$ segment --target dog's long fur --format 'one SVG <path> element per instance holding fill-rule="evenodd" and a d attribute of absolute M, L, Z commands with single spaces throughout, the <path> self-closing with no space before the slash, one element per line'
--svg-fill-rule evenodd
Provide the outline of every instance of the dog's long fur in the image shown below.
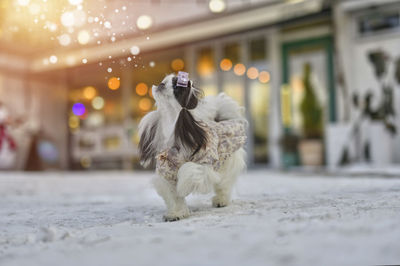
<path fill-rule="evenodd" d="M 202 128 L 202 122 L 213 121 L 220 121 L 238 118 L 242 118 L 243 109 L 229 97 L 222 93 L 217 96 L 201 98 L 202 92 L 193 86 L 191 80 L 186 88 L 178 86 L 174 75 L 168 75 L 159 86 L 153 86 L 152 91 L 156 102 L 157 110 L 149 113 L 141 120 L 139 127 L 140 142 L 139 146 L 142 165 L 147 166 L 151 164 L 159 152 L 176 145 L 186 158 L 191 156 L 206 146 L 208 140 L 205 132 Z M 184 198 L 191 193 L 209 193 L 213 188 L 216 194 L 212 200 L 212 206 L 217 207 L 223 207 L 229 204 L 231 197 L 231 191 L 239 173 L 246 167 L 244 149 L 239 149 L 228 159 L 220 170 L 216 173 L 211 167 L 190 162 L 185 163 L 178 171 L 177 184 L 173 184 L 162 177 L 155 177 L 154 184 L 157 192 L 165 201 L 167 208 L 167 212 L 163 219 L 167 221 L 178 220 L 189 216 L 189 211 Z"/>

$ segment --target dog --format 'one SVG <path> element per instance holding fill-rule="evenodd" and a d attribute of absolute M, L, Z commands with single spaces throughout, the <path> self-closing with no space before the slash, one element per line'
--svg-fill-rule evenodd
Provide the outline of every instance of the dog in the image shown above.
<path fill-rule="evenodd" d="M 193 86 L 193 82 L 179 72 L 177 77 L 173 74 L 167 75 L 158 86 L 152 85 L 152 91 L 157 109 L 145 115 L 139 125 L 139 133 L 140 139 L 139 148 L 141 163 L 144 167 L 156 164 L 158 175 L 154 178 L 153 183 L 157 192 L 164 200 L 168 211 L 164 216 L 164 221 L 176 221 L 188 217 L 190 212 L 184 198 L 191 193 L 208 193 L 214 190 L 215 195 L 212 199 L 212 207 L 225 207 L 230 203 L 232 190 L 238 176 L 246 167 L 246 154 L 243 147 L 245 141 L 243 125 L 247 123 L 243 116 L 243 109 L 231 98 L 223 93 L 216 96 L 203 97 L 203 91 Z M 229 130 L 229 125 L 240 128 L 240 141 L 232 140 L 232 132 L 223 133 L 224 143 L 216 143 L 219 135 L 211 134 L 218 128 L 217 132 Z M 224 145 L 229 148 L 224 150 L 224 159 L 204 160 L 209 158 L 213 147 L 218 147 L 218 153 Z"/>

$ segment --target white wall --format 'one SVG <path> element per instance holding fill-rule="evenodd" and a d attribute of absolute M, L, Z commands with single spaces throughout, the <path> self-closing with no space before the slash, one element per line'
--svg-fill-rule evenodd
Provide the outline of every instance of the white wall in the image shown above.
<path fill-rule="evenodd" d="M 344 85 L 348 90 L 350 98 L 356 91 L 362 100 L 369 89 L 373 94 L 373 107 L 376 108 L 380 103 L 382 95 L 381 85 L 376 78 L 373 67 L 368 58 L 368 54 L 372 51 L 381 49 L 387 53 L 391 59 L 396 59 L 400 57 L 400 34 L 392 33 L 382 33 L 367 37 L 359 37 L 356 30 L 356 21 L 358 14 L 367 12 L 367 6 L 360 6 L 358 10 L 347 10 L 345 5 L 337 5 L 335 9 L 336 41 L 336 47 L 338 52 L 339 68 L 344 74 Z M 384 80 L 388 83 L 393 85 L 394 89 L 394 104 L 397 115 L 395 122 L 400 133 L 400 88 L 394 78 L 394 62 L 390 62 L 390 66 L 388 75 Z M 398 134 L 395 138 L 391 140 L 393 150 L 389 151 L 393 156 L 392 163 L 400 163 L 400 134 Z M 354 121 L 359 114 L 357 110 L 351 107 L 350 121 Z M 367 135 L 369 130 L 365 128 L 361 134 Z M 343 113 L 344 107 L 340 106 L 339 112 Z M 393 7 L 400 10 L 400 3 Z M 347 121 L 340 120 L 346 124 Z"/>
<path fill-rule="evenodd" d="M 369 61 L 367 56 L 369 52 L 380 49 L 386 52 L 390 58 L 395 59 L 400 58 L 400 36 L 393 37 L 377 36 L 364 42 L 356 43 L 353 47 L 354 73 L 354 89 L 360 93 L 360 95 L 364 95 L 368 90 L 372 91 L 374 96 L 372 104 L 376 108 L 381 103 L 382 91 L 381 86 L 376 79 L 373 68 Z M 394 94 L 394 105 L 397 116 L 395 121 L 397 126 L 397 130 L 400 131 L 400 85 L 395 81 L 394 74 L 394 62 L 389 62 L 388 77 L 384 79 L 389 84 L 393 84 Z M 394 145 L 393 154 L 395 163 L 400 163 L 400 134 L 398 134 L 393 141 Z"/>

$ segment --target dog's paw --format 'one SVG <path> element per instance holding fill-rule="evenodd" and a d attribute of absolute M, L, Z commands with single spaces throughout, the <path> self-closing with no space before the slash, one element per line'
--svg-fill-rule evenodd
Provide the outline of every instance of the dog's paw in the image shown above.
<path fill-rule="evenodd" d="M 189 209 L 186 207 L 178 211 L 174 211 L 168 212 L 163 216 L 163 220 L 166 222 L 169 222 L 178 221 L 185 218 L 189 217 L 190 213 Z"/>
<path fill-rule="evenodd" d="M 179 217 L 170 216 L 164 215 L 163 218 L 164 222 L 173 222 L 181 220 L 181 218 Z"/>
<path fill-rule="evenodd" d="M 187 218 L 189 215 L 189 213 L 186 214 L 176 215 L 167 214 L 163 216 L 163 220 L 166 222 L 171 222 L 178 221 L 182 219 Z"/>
<path fill-rule="evenodd" d="M 230 202 L 230 200 L 222 197 L 216 196 L 215 195 L 212 199 L 212 206 L 216 208 L 219 208 L 228 206 Z"/>

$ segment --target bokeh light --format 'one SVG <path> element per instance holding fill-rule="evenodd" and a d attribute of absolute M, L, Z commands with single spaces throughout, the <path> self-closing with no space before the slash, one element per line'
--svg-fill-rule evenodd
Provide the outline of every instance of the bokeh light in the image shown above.
<path fill-rule="evenodd" d="M 80 125 L 80 120 L 77 116 L 73 115 L 69 117 L 69 126 L 71 129 L 75 129 L 79 127 Z"/>
<path fill-rule="evenodd" d="M 61 22 L 63 26 L 67 27 L 71 27 L 73 26 L 75 21 L 74 16 L 75 15 L 71 12 L 66 12 L 61 15 Z"/>
<path fill-rule="evenodd" d="M 72 112 L 77 116 L 81 116 L 85 114 L 86 110 L 85 106 L 83 105 L 85 104 L 79 103 L 75 103 L 72 108 Z"/>
<path fill-rule="evenodd" d="M 88 168 L 92 165 L 92 161 L 90 157 L 86 156 L 85 156 L 81 158 L 80 163 L 83 168 Z"/>
<path fill-rule="evenodd" d="M 49 57 L 49 62 L 53 64 L 56 64 L 58 60 L 57 56 L 53 55 Z"/>
<path fill-rule="evenodd" d="M 90 36 L 89 32 L 85 30 L 81 30 L 78 34 L 78 40 L 79 44 L 84 45 L 88 44 L 90 40 Z"/>
<path fill-rule="evenodd" d="M 82 0 L 69 0 L 69 3 L 72 5 L 80 5 L 82 2 Z"/>
<path fill-rule="evenodd" d="M 239 63 L 235 65 L 234 68 L 234 72 L 236 75 L 241 76 L 246 72 L 246 68 L 243 64 Z"/>
<path fill-rule="evenodd" d="M 74 26 L 79 27 L 83 26 L 86 22 L 86 13 L 82 10 L 74 10 L 73 13 Z"/>
<path fill-rule="evenodd" d="M 232 61 L 229 59 L 225 59 L 227 58 L 223 59 L 222 59 L 220 63 L 220 68 L 224 71 L 229 71 L 232 67 Z"/>
<path fill-rule="evenodd" d="M 29 4 L 30 0 L 18 0 L 18 4 L 22 6 L 27 6 Z"/>
<path fill-rule="evenodd" d="M 71 42 L 71 37 L 67 34 L 63 34 L 58 37 L 58 38 L 60 45 L 64 46 L 68 46 Z"/>
<path fill-rule="evenodd" d="M 262 71 L 259 73 L 259 77 L 258 77 L 260 82 L 263 83 L 268 83 L 270 80 L 270 73 L 266 71 Z"/>
<path fill-rule="evenodd" d="M 140 52 L 140 48 L 137 46 L 132 46 L 130 49 L 131 54 L 134 55 L 138 55 Z"/>
<path fill-rule="evenodd" d="M 152 26 L 153 22 L 152 18 L 148 15 L 142 15 L 140 16 L 139 16 L 136 22 L 137 27 L 142 30 L 144 30 L 148 29 Z"/>
<path fill-rule="evenodd" d="M 148 86 L 144 83 L 138 83 L 136 87 L 136 91 L 137 95 L 142 96 L 146 95 L 148 91 Z"/>
<path fill-rule="evenodd" d="M 91 127 L 93 128 L 102 126 L 104 123 L 105 118 L 103 113 L 101 112 L 92 112 L 88 117 L 86 121 L 85 126 Z"/>
<path fill-rule="evenodd" d="M 226 4 L 224 0 L 210 0 L 209 3 L 209 9 L 214 13 L 219 13 L 223 12 L 226 8 Z"/>
<path fill-rule="evenodd" d="M 103 98 L 99 96 L 96 96 L 92 101 L 92 107 L 97 110 L 101 110 L 104 106 L 104 102 L 105 103 Z"/>
<path fill-rule="evenodd" d="M 36 3 L 33 3 L 29 5 L 29 12 L 33 15 L 38 15 L 40 13 L 41 9 L 40 5 Z"/>
<path fill-rule="evenodd" d="M 184 69 L 184 65 L 185 65 L 183 60 L 179 58 L 174 59 L 171 63 L 171 68 L 175 71 L 179 71 Z"/>
<path fill-rule="evenodd" d="M 257 78 L 259 74 L 258 69 L 254 67 L 250 67 L 247 71 L 247 77 L 251 79 L 255 79 Z"/>
<path fill-rule="evenodd" d="M 95 97 L 97 93 L 96 89 L 92 86 L 88 86 L 83 89 L 83 95 L 86 99 L 91 100 Z"/>
<path fill-rule="evenodd" d="M 108 29 L 111 29 L 112 27 L 110 22 L 109 21 L 105 21 L 104 23 L 104 27 Z"/>
<path fill-rule="evenodd" d="M 151 109 L 152 105 L 152 103 L 150 99 L 146 98 L 142 98 L 139 102 L 139 108 L 143 111 L 147 111 Z"/>
<path fill-rule="evenodd" d="M 47 140 L 41 140 L 38 145 L 38 153 L 40 157 L 44 162 L 49 163 L 55 163 L 58 159 L 59 157 L 59 153 L 57 147 L 51 142 Z"/>
<path fill-rule="evenodd" d="M 116 90 L 120 88 L 120 82 L 119 78 L 115 77 L 111 77 L 108 81 L 108 85 L 109 89 L 114 90 Z"/>

